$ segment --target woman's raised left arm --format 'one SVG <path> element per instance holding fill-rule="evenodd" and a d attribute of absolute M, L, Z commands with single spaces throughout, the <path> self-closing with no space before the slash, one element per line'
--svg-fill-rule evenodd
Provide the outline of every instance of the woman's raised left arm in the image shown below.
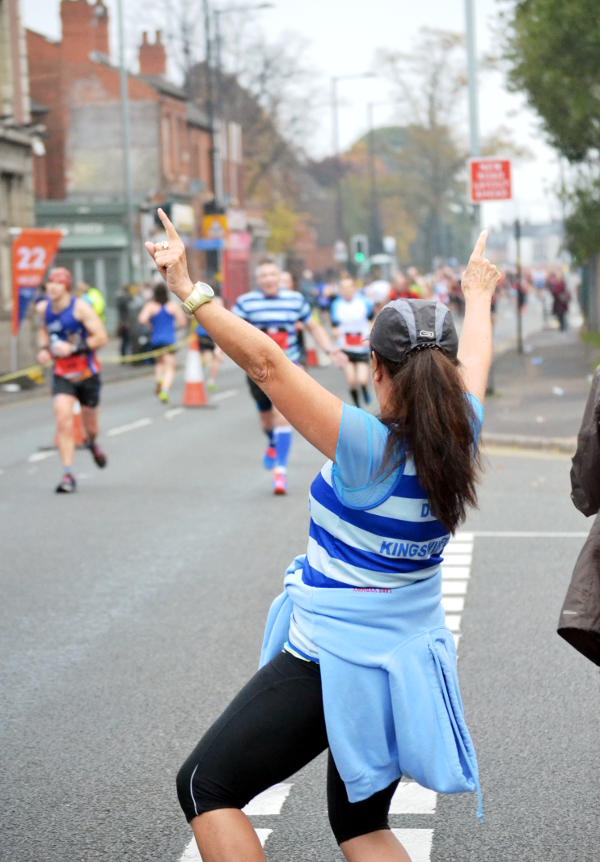
<path fill-rule="evenodd" d="M 327 457 L 334 461 L 341 421 L 343 402 L 289 360 L 279 346 L 267 335 L 216 303 L 208 301 L 195 312 L 195 318 L 206 330 L 216 343 L 265 393 L 295 429 Z M 165 213 L 159 208 L 158 213 L 167 234 L 168 247 L 164 248 L 161 244 L 146 243 L 146 247 L 166 281 L 168 289 L 184 302 L 191 294 L 193 287 L 188 271 L 184 245 Z"/>

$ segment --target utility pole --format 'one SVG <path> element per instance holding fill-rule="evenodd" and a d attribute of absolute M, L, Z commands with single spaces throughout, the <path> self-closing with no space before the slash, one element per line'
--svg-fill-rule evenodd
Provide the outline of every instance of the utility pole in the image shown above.
<path fill-rule="evenodd" d="M 375 132 L 373 122 L 373 112 L 374 104 L 369 102 L 367 106 L 368 120 L 368 143 L 369 165 L 370 207 L 370 240 L 369 245 L 371 254 L 379 254 L 382 250 L 381 228 L 376 179 L 375 148 Z"/>
<path fill-rule="evenodd" d="M 120 87 L 122 122 L 123 168 L 126 203 L 128 248 L 127 262 L 128 268 L 128 279 L 130 283 L 134 281 L 133 254 L 134 222 L 132 186 L 130 154 L 130 129 L 128 95 L 128 76 L 125 61 L 125 40 L 124 33 L 123 0 L 118 0 L 119 63 L 120 67 Z"/>
<path fill-rule="evenodd" d="M 331 84 L 332 129 L 332 139 L 335 167 L 336 198 L 335 219 L 337 240 L 345 241 L 345 234 L 343 220 L 342 193 L 341 186 L 341 162 L 339 150 L 339 124 L 338 120 L 337 77 L 331 77 Z"/>
<path fill-rule="evenodd" d="M 470 141 L 471 158 L 477 158 L 481 156 L 479 128 L 478 93 L 478 71 L 476 50 L 475 21 L 473 0 L 465 0 L 467 61 L 468 79 L 469 117 Z M 477 237 L 481 229 L 481 206 L 477 203 L 474 207 L 474 232 Z"/>
<path fill-rule="evenodd" d="M 521 227 L 520 220 L 517 218 L 514 225 L 516 246 L 516 278 L 517 300 L 517 349 L 519 354 L 523 353 L 522 312 L 524 305 L 524 294 L 522 282 L 521 251 Z"/>
<path fill-rule="evenodd" d="M 210 136 L 210 149 L 211 181 L 214 197 L 215 208 L 221 203 L 218 197 L 218 184 L 219 166 L 217 165 L 218 151 L 216 144 L 215 116 L 214 103 L 211 36 L 210 23 L 210 10 L 208 0 L 203 0 L 203 8 L 205 39 L 205 85 L 206 89 L 205 108 L 209 126 Z"/>

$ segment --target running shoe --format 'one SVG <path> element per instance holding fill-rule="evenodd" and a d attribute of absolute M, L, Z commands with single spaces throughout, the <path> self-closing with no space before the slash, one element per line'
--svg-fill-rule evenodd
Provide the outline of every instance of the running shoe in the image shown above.
<path fill-rule="evenodd" d="M 207 383 L 207 388 L 209 392 L 213 393 L 217 390 L 217 385 L 215 381 L 213 380 L 208 380 Z"/>
<path fill-rule="evenodd" d="M 76 483 L 75 479 L 71 473 L 65 473 L 62 477 L 58 485 L 56 487 L 54 492 L 62 494 L 72 493 L 76 491 Z"/>
<path fill-rule="evenodd" d="M 85 444 L 91 453 L 95 463 L 99 468 L 103 468 L 107 465 L 107 460 L 106 456 L 103 451 L 100 447 L 96 441 L 92 442 L 88 440 Z"/>
<path fill-rule="evenodd" d="M 162 403 L 167 404 L 169 400 L 168 392 L 164 390 L 161 389 L 160 393 L 159 394 L 159 399 Z"/>
<path fill-rule="evenodd" d="M 273 476 L 273 493 L 276 495 L 284 495 L 287 493 L 287 489 L 286 474 L 278 470 L 275 470 Z"/>
<path fill-rule="evenodd" d="M 269 445 L 266 449 L 263 456 L 263 464 L 264 468 L 268 470 L 272 469 L 275 465 L 276 459 L 276 450 L 273 445 Z"/>

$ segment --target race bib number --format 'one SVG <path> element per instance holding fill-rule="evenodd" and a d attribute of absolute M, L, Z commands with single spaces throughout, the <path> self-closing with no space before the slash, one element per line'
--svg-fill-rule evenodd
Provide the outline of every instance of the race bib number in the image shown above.
<path fill-rule="evenodd" d="M 267 330 L 267 333 L 272 340 L 284 351 L 288 349 L 289 345 L 289 336 L 288 332 L 284 330 L 283 331 L 272 329 L 274 330 Z"/>
<path fill-rule="evenodd" d="M 360 333 L 345 333 L 345 345 L 349 347 L 360 347 L 362 344 L 363 338 Z"/>

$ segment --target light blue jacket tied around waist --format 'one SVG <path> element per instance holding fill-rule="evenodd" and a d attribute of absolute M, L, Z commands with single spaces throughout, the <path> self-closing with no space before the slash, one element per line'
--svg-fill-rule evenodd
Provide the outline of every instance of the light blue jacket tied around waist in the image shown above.
<path fill-rule="evenodd" d="M 478 818 L 483 818 L 476 754 L 464 719 L 456 668 L 456 653 L 453 635 L 445 626 L 445 616 L 441 601 L 441 572 L 427 579 L 389 590 L 314 587 L 302 583 L 303 556 L 298 556 L 289 567 L 284 578 L 284 592 L 273 601 L 267 618 L 260 667 L 280 653 L 287 639 L 292 612 L 319 650 L 325 719 L 330 750 L 351 802 L 362 801 L 405 774 L 425 787 L 441 793 L 478 792 Z"/>

